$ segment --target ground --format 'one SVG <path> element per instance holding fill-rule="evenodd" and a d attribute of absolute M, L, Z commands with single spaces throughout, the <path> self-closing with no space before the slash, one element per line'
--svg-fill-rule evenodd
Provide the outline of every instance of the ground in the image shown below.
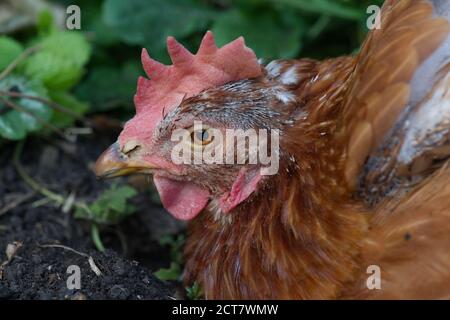
<path fill-rule="evenodd" d="M 157 202 L 150 192 L 143 191 L 131 201 L 137 208 L 137 212 L 118 225 L 103 228 L 101 232 L 103 243 L 107 249 L 103 254 L 94 247 L 90 234 L 90 222 L 73 218 L 73 211 L 64 213 L 61 207 L 32 190 L 18 174 L 11 161 L 14 150 L 14 144 L 3 146 L 0 159 L 0 299 L 170 299 L 182 296 L 179 284 L 159 280 L 152 275 L 154 271 L 170 265 L 170 250 L 157 242 L 163 235 L 183 232 L 184 226 L 171 218 Z M 75 145 L 53 139 L 30 138 L 25 145 L 20 161 L 28 174 L 48 189 L 66 196 L 71 193 L 84 201 L 94 200 L 111 182 L 97 180 L 90 168 L 100 153 L 114 139 L 107 135 L 100 139 L 98 134 L 87 138 L 79 138 Z M 69 275 L 66 268 L 75 264 L 81 268 L 81 290 L 69 290 L 66 285 Z M 142 188 L 142 182 L 133 182 Z"/>

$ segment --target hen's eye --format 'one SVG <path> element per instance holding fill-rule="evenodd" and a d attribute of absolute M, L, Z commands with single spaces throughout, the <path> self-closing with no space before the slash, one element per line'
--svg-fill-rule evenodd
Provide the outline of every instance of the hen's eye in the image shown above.
<path fill-rule="evenodd" d="M 202 130 L 197 130 L 192 132 L 191 137 L 193 143 L 195 144 L 204 146 L 212 142 L 213 140 L 213 136 L 210 131 L 209 129 L 200 129 Z"/>

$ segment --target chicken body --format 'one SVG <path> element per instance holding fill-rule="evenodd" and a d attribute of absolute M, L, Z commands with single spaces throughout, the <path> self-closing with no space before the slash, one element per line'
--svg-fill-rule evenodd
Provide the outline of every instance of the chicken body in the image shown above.
<path fill-rule="evenodd" d="M 192 219 L 185 251 L 186 267 L 184 277 L 187 284 L 198 282 L 208 299 L 325 299 L 348 298 L 450 298 L 450 165 L 450 2 L 442 0 L 387 0 L 382 10 L 381 28 L 371 31 L 359 55 L 321 61 L 307 59 L 274 61 L 262 67 L 262 75 L 205 88 L 185 98 L 163 116 L 151 134 L 151 148 L 146 146 L 142 137 L 122 135 L 118 143 L 99 160 L 96 172 L 103 174 L 133 167 L 153 173 L 164 204 L 177 217 Z M 179 167 L 167 164 L 171 148 L 170 135 L 175 128 L 187 128 L 197 119 L 221 130 L 250 128 L 280 130 L 280 166 L 276 175 L 255 179 L 255 171 L 261 165 L 192 165 Z M 367 286 L 368 270 L 375 265 L 381 272 L 381 288 L 372 290 Z M 177 191 L 178 199 L 167 200 L 167 190 Z M 150 153 L 158 155 L 158 169 L 154 157 L 148 165 Z M 120 152 L 121 164 L 111 162 Z M 129 124 L 124 131 L 139 131 Z"/>
<path fill-rule="evenodd" d="M 191 222 L 185 254 L 186 260 L 186 283 L 198 281 L 209 299 L 261 299 L 265 298 L 286 299 L 300 299 L 336 297 L 343 282 L 351 281 L 359 265 L 358 256 L 360 243 L 367 228 L 363 209 L 351 199 L 342 182 L 344 178 L 335 157 L 341 152 L 338 145 L 333 145 L 333 135 L 339 115 L 334 105 L 318 108 L 317 101 L 334 101 L 329 98 L 338 95 L 343 89 L 354 64 L 352 57 L 322 62 L 307 60 L 273 62 L 267 69 L 277 80 L 292 68 L 297 69 L 303 78 L 289 88 L 296 96 L 296 103 L 292 103 L 288 118 L 301 120 L 301 125 L 285 126 L 280 143 L 281 155 L 279 173 L 274 177 L 268 178 L 253 197 L 230 214 L 216 213 L 217 207 L 213 202 L 207 208 L 207 212 Z M 210 91 L 207 98 L 221 106 L 220 101 Z M 197 97 L 190 102 L 194 105 L 203 105 Z M 283 111 L 288 107 L 283 102 L 277 106 Z"/>
<path fill-rule="evenodd" d="M 445 164 L 450 154 L 450 54 L 447 21 L 431 18 L 432 6 L 425 1 L 388 1 L 383 8 L 382 28 L 371 33 L 358 57 L 337 59 L 314 63 L 308 60 L 272 62 L 267 69 L 279 72 L 281 78 L 292 67 L 299 69 L 298 87 L 291 87 L 297 98 L 296 106 L 302 115 L 293 127 L 285 130 L 282 149 L 293 158 L 285 158 L 279 174 L 251 201 L 242 206 L 229 224 L 214 221 L 213 214 L 203 215 L 191 225 L 191 237 L 186 250 L 186 273 L 188 281 L 200 281 L 208 298 L 282 298 L 307 299 L 328 298 L 450 298 L 450 244 L 448 237 L 450 230 L 450 168 Z M 370 290 L 367 285 L 371 266 L 377 266 L 381 272 L 381 289 Z M 449 17 L 449 5 L 435 0 L 434 14 Z"/>

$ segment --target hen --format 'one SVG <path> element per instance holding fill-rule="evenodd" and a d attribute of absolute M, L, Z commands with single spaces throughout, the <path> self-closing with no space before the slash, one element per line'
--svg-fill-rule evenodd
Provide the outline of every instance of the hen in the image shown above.
<path fill-rule="evenodd" d="M 140 78 L 135 98 L 136 116 L 127 123 L 117 142 L 101 156 L 96 165 L 96 175 L 107 177 L 133 173 L 153 174 L 156 187 L 167 210 L 177 218 L 191 221 L 185 252 L 185 283 L 199 282 L 207 299 L 450 298 L 450 166 L 448 161 L 450 154 L 450 2 L 446 0 L 387 0 L 382 9 L 380 28 L 371 31 L 357 56 L 317 61 L 309 59 L 272 61 L 266 65 L 260 64 L 241 38 L 221 48 L 217 48 L 210 32 L 206 34 L 195 56 L 170 37 L 166 43 L 174 65 L 166 66 L 152 60 L 143 49 L 142 62 L 149 79 Z M 213 146 L 228 150 L 225 142 L 215 137 L 229 129 L 263 129 L 279 133 L 279 149 L 267 148 L 280 159 L 277 174 L 262 175 L 260 170 L 267 167 L 267 163 L 250 161 L 250 142 L 244 147 L 245 161 L 241 163 L 174 163 L 172 151 L 179 142 L 172 137 L 178 129 L 187 129 L 188 137 L 184 142 L 190 150 L 203 152 Z M 381 287 L 366 286 L 373 266 L 381 271 Z M 242 150 L 237 148 L 232 155 L 234 159 Z M 195 127 L 195 122 L 202 122 L 202 128 Z"/>

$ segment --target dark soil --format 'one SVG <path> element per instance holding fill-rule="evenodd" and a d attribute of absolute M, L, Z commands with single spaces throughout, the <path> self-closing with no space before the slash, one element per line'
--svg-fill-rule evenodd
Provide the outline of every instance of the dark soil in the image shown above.
<path fill-rule="evenodd" d="M 184 226 L 176 221 L 153 199 L 157 199 L 149 186 L 141 178 L 128 181 L 142 192 L 131 201 L 138 209 L 136 213 L 117 226 L 109 226 L 102 229 L 101 234 L 103 242 L 107 250 L 103 253 L 96 250 L 90 235 L 90 222 L 73 218 L 73 211 L 64 213 L 61 207 L 56 205 L 31 189 L 17 173 L 12 163 L 14 144 L 2 146 L 0 157 L 0 266 L 0 295 L 0 299 L 169 299 L 176 296 L 177 284 L 160 281 L 151 274 L 162 267 L 170 266 L 169 248 L 160 246 L 158 241 L 163 235 L 183 232 Z M 34 138 L 27 142 L 20 160 L 27 173 L 46 188 L 65 196 L 74 193 L 76 198 L 86 201 L 93 200 L 112 182 L 97 180 L 90 169 L 98 156 L 114 138 L 108 136 L 101 138 L 96 133 L 94 138 L 84 138 L 73 144 L 45 140 Z M 72 265 L 77 265 L 81 270 L 81 290 L 68 289 L 67 284 L 68 277 L 67 268 Z M 97 276 L 88 260 L 90 256 L 102 274 Z M 9 262 L 6 253 L 8 245 L 11 253 L 11 248 L 17 248 Z M 23 201 L 2 213 L 2 209 L 18 202 Z"/>

